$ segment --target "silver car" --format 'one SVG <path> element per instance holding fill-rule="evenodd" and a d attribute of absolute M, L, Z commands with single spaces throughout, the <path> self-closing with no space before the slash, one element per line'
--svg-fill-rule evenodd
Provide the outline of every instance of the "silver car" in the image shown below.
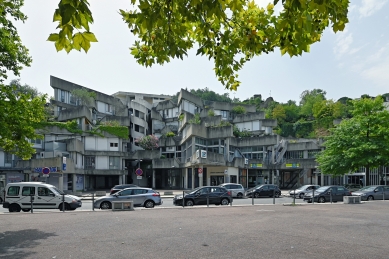
<path fill-rule="evenodd" d="M 231 192 L 232 196 L 232 197 L 243 198 L 244 196 L 245 191 L 244 187 L 240 184 L 232 183 L 226 183 L 218 185 L 227 189 L 227 190 Z"/>
<path fill-rule="evenodd" d="M 292 190 L 289 192 L 290 196 L 294 196 L 302 199 L 303 197 L 304 199 L 304 195 L 310 192 L 311 194 L 313 189 L 314 190 L 315 190 L 319 188 L 321 186 L 317 185 L 305 185 L 293 190 Z"/>
<path fill-rule="evenodd" d="M 156 205 L 162 205 L 162 200 L 160 196 L 160 193 L 150 188 L 134 187 L 132 188 L 127 188 L 123 190 L 116 192 L 116 193 L 101 197 L 96 200 L 93 205 L 95 209 L 112 209 L 112 201 L 128 200 L 132 200 L 134 205 L 140 207 L 152 208 Z"/>
<path fill-rule="evenodd" d="M 352 192 L 352 195 L 355 196 L 360 196 L 362 201 L 369 201 L 376 200 L 389 199 L 389 186 L 376 185 L 374 186 L 368 186 L 364 187 L 357 191 Z"/>

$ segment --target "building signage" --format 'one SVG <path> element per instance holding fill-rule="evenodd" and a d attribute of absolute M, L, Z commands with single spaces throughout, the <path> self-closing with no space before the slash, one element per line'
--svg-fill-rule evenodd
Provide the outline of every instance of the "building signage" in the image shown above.
<path fill-rule="evenodd" d="M 286 164 L 286 167 L 289 168 L 295 168 L 300 167 L 300 164 L 296 163 L 291 163 L 293 164 Z"/>
<path fill-rule="evenodd" d="M 259 163 L 252 163 L 251 165 L 250 163 L 250 168 L 262 168 L 263 166 L 263 164 Z"/>
<path fill-rule="evenodd" d="M 49 170 L 49 172 L 57 172 L 58 170 L 58 168 L 56 167 L 36 167 L 38 168 L 34 168 L 34 172 L 37 173 L 42 173 L 44 168 L 48 168 Z"/>
<path fill-rule="evenodd" d="M 67 168 L 66 163 L 66 157 L 63 157 L 63 161 L 62 168 L 63 171 L 66 171 L 66 166 Z"/>

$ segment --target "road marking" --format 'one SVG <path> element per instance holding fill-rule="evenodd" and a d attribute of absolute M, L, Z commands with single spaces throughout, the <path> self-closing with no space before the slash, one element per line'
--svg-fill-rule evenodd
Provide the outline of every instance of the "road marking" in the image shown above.
<path fill-rule="evenodd" d="M 263 211 L 264 212 L 274 212 L 274 210 L 265 210 L 261 209 L 263 210 L 256 210 L 261 212 Z"/>

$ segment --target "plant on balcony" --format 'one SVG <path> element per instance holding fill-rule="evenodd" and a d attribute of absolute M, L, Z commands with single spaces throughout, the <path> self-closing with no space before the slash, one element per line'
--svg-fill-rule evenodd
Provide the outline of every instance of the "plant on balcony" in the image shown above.
<path fill-rule="evenodd" d="M 180 121 L 183 121 L 185 115 L 183 114 L 185 113 L 183 113 L 179 115 L 178 120 L 178 121 L 182 122 Z"/>
<path fill-rule="evenodd" d="M 161 159 L 166 159 L 166 156 L 165 155 L 161 155 L 160 158 Z"/>
<path fill-rule="evenodd" d="M 200 114 L 198 113 L 196 113 L 193 118 L 188 121 L 188 123 L 193 124 L 200 124 L 201 122 Z"/>
<path fill-rule="evenodd" d="M 215 114 L 214 110 L 209 110 L 208 112 L 208 116 L 211 117 L 215 116 Z"/>
<path fill-rule="evenodd" d="M 146 135 L 148 136 L 144 136 L 138 139 L 135 139 L 135 143 L 138 143 L 140 147 L 146 150 L 153 150 L 159 148 L 158 142 L 159 144 L 159 140 L 156 136 L 152 135 Z"/>
<path fill-rule="evenodd" d="M 167 137 L 174 137 L 177 135 L 173 132 L 171 131 L 169 132 L 168 132 L 164 135 Z"/>
<path fill-rule="evenodd" d="M 241 131 L 237 126 L 234 126 L 233 129 L 233 134 L 235 137 L 239 137 L 243 138 L 246 137 L 250 137 L 252 135 L 250 131 L 249 133 L 249 131 L 245 129 Z"/>
<path fill-rule="evenodd" d="M 235 114 L 245 114 L 246 112 L 246 110 L 243 106 L 239 105 L 234 107 L 233 106 L 232 112 Z"/>
<path fill-rule="evenodd" d="M 128 139 L 129 137 L 129 131 L 128 127 L 119 125 L 119 122 L 115 121 L 108 121 L 104 122 L 96 128 L 91 131 L 91 133 L 101 132 L 103 131 L 116 136 L 123 139 Z"/>

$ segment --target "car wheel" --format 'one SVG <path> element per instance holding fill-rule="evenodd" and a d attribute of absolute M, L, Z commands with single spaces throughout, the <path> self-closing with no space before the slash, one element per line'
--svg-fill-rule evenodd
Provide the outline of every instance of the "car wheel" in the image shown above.
<path fill-rule="evenodd" d="M 237 198 L 243 198 L 243 194 L 242 193 L 238 193 L 237 196 Z"/>
<path fill-rule="evenodd" d="M 373 196 L 368 196 L 367 199 L 367 201 L 371 201 L 375 199 L 374 198 Z"/>
<path fill-rule="evenodd" d="M 111 209 L 112 207 L 111 208 L 111 203 L 106 201 L 104 202 L 102 202 L 100 206 L 101 209 L 103 210 L 107 209 Z"/>
<path fill-rule="evenodd" d="M 65 210 L 70 210 L 70 205 L 67 203 L 65 203 Z M 58 208 L 59 208 L 60 211 L 63 211 L 63 203 L 61 203 Z"/>
<path fill-rule="evenodd" d="M 225 198 L 221 200 L 221 205 L 228 205 L 229 204 L 229 200 L 226 198 Z"/>
<path fill-rule="evenodd" d="M 300 199 L 303 199 L 304 195 L 304 193 L 300 193 L 299 196 Z"/>
<path fill-rule="evenodd" d="M 23 212 L 28 212 L 32 209 L 22 209 Z"/>
<path fill-rule="evenodd" d="M 193 206 L 194 204 L 193 200 L 187 200 L 186 202 L 186 206 Z"/>
<path fill-rule="evenodd" d="M 324 197 L 319 197 L 318 202 L 319 203 L 325 203 L 326 201 Z"/>
<path fill-rule="evenodd" d="M 17 204 L 11 204 L 9 207 L 9 212 L 20 212 L 21 210 L 20 206 Z"/>
<path fill-rule="evenodd" d="M 259 193 L 255 193 L 254 196 L 255 198 L 259 198 L 260 196 L 260 194 Z"/>
<path fill-rule="evenodd" d="M 149 200 L 145 202 L 145 208 L 154 208 L 154 204 L 155 205 L 153 201 Z"/>
<path fill-rule="evenodd" d="M 280 193 L 278 192 L 275 193 L 275 198 L 279 198 L 280 197 Z"/>

